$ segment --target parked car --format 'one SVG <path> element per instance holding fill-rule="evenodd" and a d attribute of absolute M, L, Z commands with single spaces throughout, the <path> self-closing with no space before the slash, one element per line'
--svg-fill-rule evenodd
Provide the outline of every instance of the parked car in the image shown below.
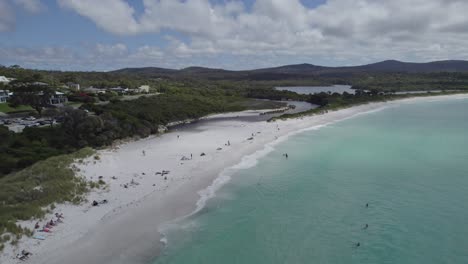
<path fill-rule="evenodd" d="M 37 119 L 36 118 L 32 116 L 27 117 L 23 118 L 23 120 L 29 121 L 33 121 Z"/>
<path fill-rule="evenodd" d="M 39 126 L 39 123 L 32 123 L 25 125 L 25 127 L 35 127 Z"/>

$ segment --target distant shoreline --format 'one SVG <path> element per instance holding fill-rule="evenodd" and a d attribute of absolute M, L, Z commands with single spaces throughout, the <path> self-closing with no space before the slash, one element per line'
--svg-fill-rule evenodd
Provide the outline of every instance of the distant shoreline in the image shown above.
<path fill-rule="evenodd" d="M 200 125 L 196 131 L 176 131 L 159 136 L 123 143 L 115 149 L 98 150 L 100 160 L 95 162 L 91 157 L 82 164 L 76 164 L 80 169 L 80 174 L 95 181 L 100 175 L 109 186 L 108 190 L 91 192 L 88 196 L 88 200 L 109 200 L 107 204 L 94 207 L 87 203 L 79 206 L 67 205 L 58 205 L 55 211 L 65 213 L 65 223 L 54 228 L 54 232 L 41 242 L 28 238 L 21 239 L 18 250 L 26 249 L 34 254 L 28 262 L 35 263 L 60 264 L 91 263 L 144 263 L 158 255 L 163 246 L 160 229 L 163 224 L 192 213 L 198 207 L 203 206 L 203 201 L 214 195 L 216 189 L 229 181 L 229 177 L 246 158 L 253 162 L 269 152 L 266 148 L 288 139 L 291 135 L 364 114 L 400 104 L 460 98 L 468 98 L 466 94 L 454 94 L 429 97 L 414 97 L 385 102 L 369 103 L 326 113 L 272 122 L 246 122 L 235 120 L 214 121 Z M 0 263 L 21 263 L 13 258 L 16 252 L 10 245 L 0 257 Z M 164 170 L 170 171 L 168 175 L 155 174 Z M 30 225 L 34 220 L 23 224 Z"/>

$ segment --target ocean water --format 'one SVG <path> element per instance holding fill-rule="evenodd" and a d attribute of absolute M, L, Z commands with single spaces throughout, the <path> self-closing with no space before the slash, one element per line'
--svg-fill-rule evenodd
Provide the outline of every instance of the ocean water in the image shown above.
<path fill-rule="evenodd" d="M 277 145 L 252 168 L 237 171 L 229 182 L 218 191 L 216 197 L 208 201 L 205 207 L 196 214 L 167 226 L 165 232 L 168 243 L 161 256 L 153 262 L 158 264 L 201 263 L 208 264 L 229 263 L 355 263 L 364 264 L 386 263 L 413 264 L 468 263 L 468 100 L 444 100 L 393 107 L 360 116 L 296 135 Z M 282 153 L 289 153 L 289 158 L 282 157 Z"/>

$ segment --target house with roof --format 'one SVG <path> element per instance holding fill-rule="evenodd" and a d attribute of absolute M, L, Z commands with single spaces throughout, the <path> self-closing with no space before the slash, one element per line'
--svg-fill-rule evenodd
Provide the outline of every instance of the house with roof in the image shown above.
<path fill-rule="evenodd" d="M 148 85 L 140 85 L 142 86 L 138 87 L 138 92 L 141 93 L 149 93 L 150 89 L 150 86 Z"/>
<path fill-rule="evenodd" d="M 108 88 L 107 90 L 110 91 L 116 92 L 120 94 L 125 94 L 129 92 L 129 89 L 127 88 L 123 88 L 119 86 L 117 87 Z"/>
<path fill-rule="evenodd" d="M 0 83 L 7 84 L 16 79 L 13 78 L 9 78 L 4 76 L 0 76 Z"/>
<path fill-rule="evenodd" d="M 7 90 L 0 90 L 0 103 L 6 103 L 8 99 L 10 96 L 10 92 Z"/>
<path fill-rule="evenodd" d="M 68 102 L 68 98 L 67 97 L 64 93 L 56 91 L 50 98 L 49 101 L 50 105 L 62 105 Z"/>
<path fill-rule="evenodd" d="M 80 84 L 71 82 L 68 82 L 66 85 L 69 89 L 77 91 L 80 91 Z"/>
<path fill-rule="evenodd" d="M 36 81 L 37 82 L 33 82 L 30 84 L 37 86 L 48 86 L 49 84 L 44 82 L 40 82 Z"/>
<path fill-rule="evenodd" d="M 105 93 L 106 91 L 106 89 L 101 88 L 97 88 L 90 86 L 91 87 L 84 88 L 83 91 L 87 93 L 94 94 Z"/>

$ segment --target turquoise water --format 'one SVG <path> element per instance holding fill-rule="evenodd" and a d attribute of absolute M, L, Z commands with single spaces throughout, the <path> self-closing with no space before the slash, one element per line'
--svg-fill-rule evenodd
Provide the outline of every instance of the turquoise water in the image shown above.
<path fill-rule="evenodd" d="M 299 134 L 276 146 L 274 151 L 259 160 L 255 167 L 237 172 L 230 183 L 224 186 L 202 211 L 176 224 L 166 233 L 169 243 L 163 254 L 153 263 L 263 263 L 267 264 L 278 263 L 373 263 L 430 263 L 468 263 L 468 100 L 448 100 L 443 101 L 400 106 L 342 121 L 320 129 Z M 288 161 L 281 155 L 285 152 L 290 154 Z M 354 247 L 358 241 L 361 247 Z"/>

